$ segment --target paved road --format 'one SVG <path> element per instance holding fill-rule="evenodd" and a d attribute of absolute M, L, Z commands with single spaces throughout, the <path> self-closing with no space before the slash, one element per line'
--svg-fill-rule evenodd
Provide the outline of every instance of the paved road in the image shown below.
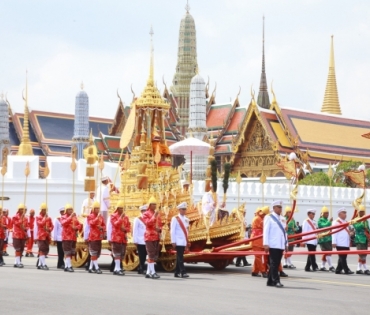
<path fill-rule="evenodd" d="M 347 276 L 324 272 L 307 273 L 303 271 L 305 257 L 295 255 L 292 260 L 298 269 L 286 271 L 290 275 L 281 282 L 286 286 L 282 289 L 267 287 L 265 279 L 250 277 L 251 267 L 238 268 L 232 265 L 227 267 L 224 271 L 217 271 L 207 264 L 187 264 L 189 279 L 175 279 L 171 273 L 158 272 L 162 278 L 158 280 L 146 279 L 134 272 L 127 272 L 125 277 L 114 276 L 108 272 L 110 257 L 103 257 L 101 266 L 104 272 L 102 275 L 90 274 L 79 268 L 75 273 L 66 273 L 55 268 L 56 262 L 54 257 L 47 258 L 50 271 L 37 270 L 34 266 L 36 258 L 23 258 L 25 269 L 13 269 L 13 256 L 5 257 L 7 265 L 0 268 L 0 312 L 5 315 L 10 314 L 91 314 L 142 314 L 146 315 L 183 314 L 268 314 L 365 314 L 369 306 L 368 298 L 370 290 L 370 276 L 356 275 Z M 356 270 L 357 257 L 353 256 L 349 259 L 351 269 Z M 249 263 L 254 260 L 250 256 Z"/>

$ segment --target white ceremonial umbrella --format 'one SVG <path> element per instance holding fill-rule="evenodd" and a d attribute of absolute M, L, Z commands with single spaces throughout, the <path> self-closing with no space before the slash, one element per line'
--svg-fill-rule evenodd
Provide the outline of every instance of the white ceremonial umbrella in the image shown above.
<path fill-rule="evenodd" d="M 191 173 L 190 174 L 190 182 L 192 182 L 192 156 L 193 154 L 200 155 L 208 155 L 209 153 L 210 148 L 210 144 L 209 144 L 198 139 L 196 138 L 190 137 L 186 139 L 178 142 L 169 146 L 169 149 L 172 155 L 186 155 L 190 153 L 190 165 L 191 163 L 190 169 Z"/>

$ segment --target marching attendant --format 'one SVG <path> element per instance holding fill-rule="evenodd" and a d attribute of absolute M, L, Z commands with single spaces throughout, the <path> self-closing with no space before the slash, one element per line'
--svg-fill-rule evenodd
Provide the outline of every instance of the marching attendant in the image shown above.
<path fill-rule="evenodd" d="M 102 241 L 106 236 L 106 227 L 104 219 L 100 212 L 100 203 L 96 201 L 93 204 L 93 209 L 91 214 L 87 218 L 88 224 L 90 228 L 88 241 L 89 248 L 89 252 L 91 256 L 91 260 L 95 268 L 94 272 L 91 267 L 89 270 L 89 273 L 93 273 L 102 274 L 102 272 L 99 267 L 98 262 L 98 258 L 100 257 L 102 245 Z"/>
<path fill-rule="evenodd" d="M 285 222 L 284 217 L 281 216 L 282 208 L 283 204 L 282 201 L 276 201 L 272 203 L 272 213 L 265 217 L 264 221 L 263 234 L 263 242 L 264 248 L 266 253 L 269 253 L 269 263 L 270 265 L 267 283 L 267 286 L 274 286 L 278 288 L 284 287 L 280 282 L 280 278 L 278 269 L 281 261 L 284 250 L 287 250 L 287 237 L 285 229 Z"/>
<path fill-rule="evenodd" d="M 291 219 L 287 225 L 287 235 L 294 235 L 296 232 L 297 226 L 296 228 L 296 223 L 293 217 L 293 215 Z M 291 259 L 291 254 L 286 253 L 284 259 L 285 257 L 285 263 L 283 267 L 283 268 L 287 268 L 294 269 L 297 268 L 292 264 Z M 292 210 L 292 208 L 288 206 L 285 209 L 285 214 L 284 214 L 286 221 L 286 223 L 291 214 Z M 294 251 L 294 245 L 288 245 L 288 251 L 290 252 Z M 294 239 L 289 240 L 292 241 L 294 241 Z"/>
<path fill-rule="evenodd" d="M 22 268 L 24 267 L 21 261 L 21 257 L 23 253 L 26 242 L 28 238 L 28 221 L 25 215 L 25 210 L 26 208 L 24 204 L 19 204 L 17 214 L 12 218 L 13 234 L 13 244 L 15 251 L 15 261 L 14 268 Z"/>
<path fill-rule="evenodd" d="M 302 229 L 302 233 L 313 231 L 317 229 L 317 224 L 315 220 L 314 219 L 316 211 L 315 209 L 308 209 L 307 212 L 308 218 L 305 219 L 303 223 Z M 305 269 L 306 272 L 310 272 L 312 266 L 312 271 L 317 271 L 319 270 L 318 266 L 316 262 L 316 256 L 314 255 L 308 255 L 306 264 Z M 301 248 L 302 246 L 303 248 L 306 243 L 308 251 L 316 251 L 317 243 L 317 238 L 314 238 L 316 239 L 305 241 L 307 242 L 303 241 L 301 244 Z M 314 234 L 308 234 L 310 235 L 302 236 L 303 240 L 310 238 L 314 236 Z"/>
<path fill-rule="evenodd" d="M 2 250 L 4 245 L 4 241 L 6 236 L 7 226 L 7 221 L 5 217 L 3 215 L 3 210 L 1 206 L 0 207 L 0 266 L 6 265 L 5 264 L 3 258 L 3 252 Z"/>
<path fill-rule="evenodd" d="M 338 231 L 338 229 L 334 230 L 332 237 L 332 247 L 338 251 L 350 250 L 350 233 L 347 227 L 345 229 Z M 338 264 L 335 273 L 338 274 L 342 274 L 343 269 L 345 274 L 354 274 L 349 268 L 347 264 L 347 254 L 344 255 L 338 254 L 339 258 L 338 259 Z M 333 222 L 333 226 L 337 226 L 346 222 L 346 208 L 341 208 L 337 211 L 338 215 L 338 219 Z"/>
<path fill-rule="evenodd" d="M 124 212 L 124 203 L 121 199 L 117 204 L 115 212 L 111 215 L 110 220 L 112 228 L 111 241 L 112 252 L 114 259 L 115 263 L 115 267 L 113 273 L 115 275 L 124 275 L 124 270 L 121 269 L 121 263 L 125 255 L 127 243 L 127 233 L 130 232 L 131 226 L 129 219 Z"/>
<path fill-rule="evenodd" d="M 7 209 L 3 209 L 3 216 L 7 226 L 6 233 L 6 234 L 3 247 L 1 248 L 0 249 L 3 253 L 3 256 L 9 256 L 9 254 L 7 252 L 8 240 L 10 232 L 11 234 L 12 228 L 12 220 L 9 216 L 9 210 Z"/>
<path fill-rule="evenodd" d="M 143 219 L 143 216 L 148 207 L 148 205 L 144 205 L 139 208 L 141 212 L 141 216 L 134 219 L 133 228 L 133 241 L 136 246 L 138 253 L 140 263 L 139 266 L 138 270 L 138 274 L 145 274 L 145 265 L 146 255 L 147 255 L 144 237 L 146 226 Z"/>
<path fill-rule="evenodd" d="M 66 204 L 65 209 L 65 214 L 61 217 L 62 233 L 62 245 L 65 256 L 65 267 L 64 272 L 74 272 L 71 262 L 71 258 L 76 252 L 76 248 L 77 234 L 82 231 L 82 224 L 80 224 L 76 216 L 76 213 L 73 212 L 73 208 L 71 204 Z"/>
<path fill-rule="evenodd" d="M 173 217 L 171 221 L 171 241 L 173 248 L 177 251 L 176 260 L 176 267 L 174 277 L 188 278 L 190 276 L 186 272 L 184 265 L 184 251 L 190 247 L 190 244 L 188 240 L 189 224 L 189 219 L 185 215 L 187 208 L 187 204 L 188 203 L 184 202 L 177 206 L 177 209 L 180 211 L 178 215 Z"/>
<path fill-rule="evenodd" d="M 96 199 L 99 202 L 101 202 L 101 209 L 100 207 L 101 214 L 104 219 L 104 222 L 107 223 L 108 213 L 108 211 L 110 207 L 110 188 L 108 184 L 109 183 L 109 179 L 107 176 L 103 176 L 101 180 L 101 185 L 97 188 Z"/>
<path fill-rule="evenodd" d="M 363 221 L 352 224 L 355 230 L 355 239 L 356 249 L 359 250 L 367 250 L 368 246 L 368 237 L 370 236 L 370 232 L 369 225 L 367 220 Z M 366 254 L 361 254 L 363 255 L 359 255 L 358 265 L 357 269 L 356 274 L 363 274 L 370 275 L 370 272 L 367 267 L 366 262 Z M 359 217 L 363 217 L 365 214 L 365 207 L 364 205 L 360 205 L 358 211 L 359 209 Z M 364 270 L 361 269 L 363 268 Z"/>
<path fill-rule="evenodd" d="M 162 226 L 162 222 L 157 209 L 156 211 L 156 206 L 157 202 L 153 195 L 148 202 L 149 206 L 147 210 L 143 216 L 143 220 L 146 225 L 146 231 L 145 229 L 144 239 L 146 244 L 146 248 L 148 256 L 146 278 L 157 279 L 161 277 L 155 272 L 155 267 L 154 265 L 158 258 L 159 250 L 159 243 L 161 232 Z"/>
<path fill-rule="evenodd" d="M 324 206 L 321 211 L 321 215 L 318 221 L 318 227 L 319 229 L 329 227 L 332 225 L 333 218 L 329 218 L 329 210 L 328 208 Z M 319 246 L 320 244 L 321 251 L 325 252 L 326 251 L 332 251 L 332 239 L 331 235 L 325 235 L 327 236 L 320 237 L 318 240 Z M 327 271 L 326 267 L 325 269 L 325 264 L 328 263 L 329 269 L 329 271 L 334 272 L 335 272 L 335 268 L 333 267 L 331 258 L 331 254 L 323 254 L 322 259 L 322 264 L 320 270 L 323 271 Z"/>
<path fill-rule="evenodd" d="M 94 190 L 89 192 L 89 197 L 84 200 L 82 204 L 81 210 L 81 214 L 83 217 L 87 217 L 91 213 L 93 202 L 94 204 L 95 198 L 94 200 L 95 194 Z"/>
<path fill-rule="evenodd" d="M 255 212 L 255 216 L 252 220 L 252 231 L 251 238 L 262 236 L 263 230 L 263 226 L 264 218 L 269 212 L 269 207 L 265 207 L 263 208 L 258 208 Z M 266 262 L 267 257 L 264 257 L 264 263 L 262 263 L 262 255 L 255 255 L 254 263 L 253 266 L 251 276 L 257 277 L 261 277 L 260 272 L 264 278 L 267 278 L 266 267 L 267 263 Z M 252 251 L 262 251 L 264 247 L 263 246 L 263 237 L 252 241 Z"/>
<path fill-rule="evenodd" d="M 59 209 L 60 215 L 60 216 L 55 219 L 54 223 L 53 236 L 53 240 L 56 244 L 57 248 L 58 259 L 57 266 L 58 269 L 63 269 L 65 268 L 64 261 L 64 253 L 62 245 L 62 232 L 63 228 L 61 224 L 61 216 L 64 214 L 65 208 L 63 207 Z"/>
<path fill-rule="evenodd" d="M 34 257 L 34 255 L 32 252 L 34 241 L 35 233 L 34 235 L 35 217 L 35 211 L 32 209 L 31 208 L 28 219 L 29 226 L 30 236 L 28 239 L 27 244 L 26 257 Z"/>
<path fill-rule="evenodd" d="M 37 239 L 39 250 L 39 260 L 38 269 L 48 270 L 49 269 L 46 264 L 45 260 L 45 256 L 47 256 L 49 252 L 49 246 L 51 239 L 51 233 L 54 227 L 51 218 L 47 214 L 47 207 L 46 203 L 42 203 L 40 209 L 40 215 L 36 217 L 37 231 Z"/>

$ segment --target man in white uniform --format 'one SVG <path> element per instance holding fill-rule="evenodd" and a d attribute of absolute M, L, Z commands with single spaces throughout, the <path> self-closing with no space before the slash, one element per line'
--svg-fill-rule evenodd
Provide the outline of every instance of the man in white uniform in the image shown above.
<path fill-rule="evenodd" d="M 61 217 L 64 213 L 64 207 L 63 207 L 59 209 L 60 215 L 60 216 L 55 219 L 54 223 L 53 236 L 53 240 L 55 243 L 57 247 L 58 258 L 57 267 L 59 269 L 63 269 L 65 268 L 64 259 L 64 253 L 62 245 L 62 230 L 63 228 L 60 221 Z"/>
<path fill-rule="evenodd" d="M 317 224 L 315 220 L 314 219 L 316 211 L 315 209 L 308 209 L 307 212 L 307 216 L 308 216 L 304 221 L 302 227 L 302 233 L 308 232 L 318 229 Z M 316 260 L 316 256 L 314 255 L 308 255 L 306 264 L 305 269 L 306 272 L 310 272 L 312 266 L 312 271 L 319 271 L 318 264 L 317 266 Z M 306 243 L 308 251 L 316 251 L 317 243 L 317 238 L 314 238 L 316 239 L 301 242 L 301 247 L 304 247 Z M 311 238 L 316 235 L 314 234 L 308 234 L 310 235 L 303 236 L 302 239 L 304 240 L 310 238 Z"/>
<path fill-rule="evenodd" d="M 134 219 L 133 226 L 133 241 L 137 248 L 139 259 L 140 264 L 139 262 L 138 274 L 146 274 L 145 265 L 146 257 L 147 255 L 145 242 L 144 237 L 145 229 L 146 231 L 146 226 L 142 218 L 144 214 L 148 207 L 147 203 L 146 205 L 144 205 L 139 208 L 141 212 L 141 216 Z"/>
<path fill-rule="evenodd" d="M 221 208 L 225 207 L 225 203 L 219 203 L 217 194 L 216 193 L 217 199 L 215 202 L 212 195 L 213 195 L 212 185 L 210 185 L 207 192 L 206 192 L 202 198 L 202 211 L 204 216 L 209 216 L 210 218 L 210 226 L 212 226 L 216 221 L 217 220 L 216 215 L 216 211 L 219 207 L 221 204 Z"/>
<path fill-rule="evenodd" d="M 339 229 L 333 229 L 332 240 L 332 245 L 333 249 L 337 248 L 337 251 L 346 251 L 350 250 L 350 232 L 347 226 L 346 228 L 338 232 L 335 232 Z M 345 274 L 354 274 L 349 268 L 347 264 L 347 255 L 339 255 L 338 264 L 335 273 L 338 274 L 342 274 L 343 269 Z M 346 222 L 346 208 L 340 208 L 337 212 L 339 217 L 333 222 L 332 226 L 340 225 Z"/>
<path fill-rule="evenodd" d="M 83 217 L 87 217 L 91 212 L 93 203 L 94 203 L 95 199 L 94 200 L 95 194 L 94 190 L 89 192 L 89 197 L 84 200 L 82 204 L 81 210 L 81 214 Z"/>
<path fill-rule="evenodd" d="M 109 179 L 107 176 L 103 176 L 101 180 L 101 184 L 97 189 L 96 196 L 95 200 L 99 202 L 101 206 L 100 211 L 102 216 L 103 216 L 105 224 L 107 224 L 108 215 L 108 211 L 110 207 L 110 188 L 108 184 L 109 183 Z"/>
<path fill-rule="evenodd" d="M 171 221 L 171 228 L 170 226 L 171 234 L 171 241 L 173 248 L 177 251 L 176 267 L 174 277 L 180 278 L 187 278 L 189 277 L 185 270 L 184 263 L 184 253 L 186 249 L 190 246 L 188 239 L 189 227 L 189 219 L 185 215 L 187 208 L 187 203 L 183 202 L 177 206 L 179 213 L 178 215 L 173 217 Z"/>
<path fill-rule="evenodd" d="M 282 288 L 283 286 L 280 282 L 280 278 L 278 269 L 283 255 L 284 250 L 287 251 L 287 244 L 286 223 L 285 218 L 281 215 L 283 203 L 282 201 L 276 201 L 271 204 L 272 212 L 270 215 L 266 215 L 264 219 L 263 236 L 263 245 L 266 253 L 269 253 L 269 260 L 270 266 L 268 275 L 267 286 L 273 286 L 278 288 Z"/>

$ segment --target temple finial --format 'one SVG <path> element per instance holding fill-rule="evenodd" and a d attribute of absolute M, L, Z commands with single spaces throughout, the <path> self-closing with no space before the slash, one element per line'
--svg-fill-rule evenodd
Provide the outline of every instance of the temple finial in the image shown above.
<path fill-rule="evenodd" d="M 84 84 L 82 80 L 81 82 L 81 85 L 80 86 L 82 91 L 84 88 Z"/>
<path fill-rule="evenodd" d="M 152 25 L 149 33 L 151 37 L 151 41 L 150 58 L 150 75 L 149 79 L 152 80 L 154 80 L 154 67 L 153 56 L 154 52 L 153 43 L 153 37 L 154 33 Z"/>
<path fill-rule="evenodd" d="M 259 91 L 257 101 L 257 103 L 259 106 L 267 109 L 270 108 L 269 93 L 268 95 L 267 83 L 265 67 L 265 16 L 263 16 L 262 40 L 262 69 L 261 74 Z"/>
<path fill-rule="evenodd" d="M 23 123 L 23 129 L 21 142 L 19 146 L 19 151 L 18 149 L 17 155 L 24 155 L 22 156 L 29 155 L 34 155 L 33 152 L 32 146 L 30 141 L 29 132 L 29 120 L 28 99 L 28 72 L 26 69 L 26 79 L 25 96 L 23 96 L 23 98 L 25 102 L 24 114 Z"/>
<path fill-rule="evenodd" d="M 186 13 L 189 13 L 190 9 L 189 1 L 187 0 L 187 3 L 185 7 Z"/>
<path fill-rule="evenodd" d="M 329 70 L 323 103 L 322 107 L 321 112 L 325 112 L 327 113 L 341 115 L 341 110 L 339 100 L 337 87 L 335 70 L 334 51 L 333 34 L 331 37 L 331 43 L 329 63 Z"/>

